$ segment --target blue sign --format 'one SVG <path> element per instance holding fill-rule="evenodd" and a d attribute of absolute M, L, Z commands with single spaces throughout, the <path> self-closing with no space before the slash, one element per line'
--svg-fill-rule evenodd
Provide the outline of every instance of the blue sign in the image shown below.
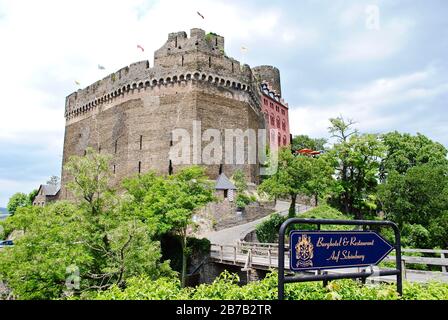
<path fill-rule="evenodd" d="M 394 248 L 378 234 L 372 231 L 301 231 L 295 230 L 290 232 L 290 271 L 297 271 L 354 267 L 358 267 L 376 265 L 386 257 Z"/>

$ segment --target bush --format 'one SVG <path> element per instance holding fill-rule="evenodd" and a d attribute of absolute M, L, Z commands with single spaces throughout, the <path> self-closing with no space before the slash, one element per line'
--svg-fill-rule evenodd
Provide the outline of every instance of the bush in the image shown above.
<path fill-rule="evenodd" d="M 402 231 L 402 245 L 406 247 L 417 248 L 430 248 L 430 233 L 426 228 L 419 224 L 405 224 Z"/>
<path fill-rule="evenodd" d="M 256 201 L 257 200 L 255 196 L 253 195 L 249 195 L 241 193 L 239 193 L 236 198 L 236 204 L 238 208 L 243 208 L 249 204 Z"/>
<path fill-rule="evenodd" d="M 286 219 L 286 218 L 277 213 L 273 213 L 268 219 L 261 223 L 256 226 L 256 233 L 258 241 L 266 243 L 272 243 L 277 241 L 279 228 Z"/>
<path fill-rule="evenodd" d="M 277 300 L 277 273 L 273 272 L 267 275 L 265 279 L 242 286 L 238 286 L 239 276 L 224 271 L 212 284 L 202 284 L 194 288 L 181 288 L 178 280 L 169 278 L 162 278 L 154 281 L 144 276 L 131 279 L 125 289 L 120 289 L 115 286 L 108 290 L 87 296 L 82 298 L 100 299 L 131 300 L 176 300 L 180 299 L 191 300 Z M 285 298 L 289 300 L 394 300 L 398 299 L 409 300 L 448 300 L 448 284 L 433 282 L 427 284 L 411 283 L 404 283 L 403 296 L 400 298 L 396 291 L 396 286 L 392 284 L 363 285 L 356 281 L 346 279 L 331 282 L 324 288 L 320 282 L 296 283 L 285 285 Z"/>
<path fill-rule="evenodd" d="M 277 241 L 279 229 L 281 225 L 287 218 L 275 213 L 256 227 L 256 234 L 259 241 L 271 243 Z M 337 219 L 339 220 L 350 219 L 345 216 L 339 211 L 327 205 L 321 205 L 306 212 L 295 216 L 295 217 L 314 219 Z M 316 230 L 318 226 L 309 224 L 296 224 L 288 226 L 287 235 L 291 229 L 309 230 Z M 353 226 L 326 226 L 322 225 L 321 230 L 349 230 L 353 229 Z"/>

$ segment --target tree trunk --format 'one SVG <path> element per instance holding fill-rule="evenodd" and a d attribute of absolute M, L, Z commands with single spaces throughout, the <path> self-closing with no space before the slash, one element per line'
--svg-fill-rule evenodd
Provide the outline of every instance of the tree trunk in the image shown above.
<path fill-rule="evenodd" d="M 297 196 L 298 195 L 294 194 L 292 195 L 291 196 L 291 202 L 288 214 L 289 219 L 290 218 L 295 217 L 295 213 L 296 201 Z"/>
<path fill-rule="evenodd" d="M 185 287 L 186 282 L 187 270 L 187 263 L 186 244 L 186 231 L 185 234 L 181 235 L 182 254 L 182 264 L 181 281 L 182 287 Z"/>
<path fill-rule="evenodd" d="M 318 204 L 318 195 L 316 194 L 314 195 L 315 199 L 315 205 L 317 208 Z"/>

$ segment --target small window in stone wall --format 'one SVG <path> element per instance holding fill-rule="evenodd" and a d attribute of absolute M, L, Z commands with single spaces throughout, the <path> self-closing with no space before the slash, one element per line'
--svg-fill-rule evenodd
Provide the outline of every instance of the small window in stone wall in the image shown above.
<path fill-rule="evenodd" d="M 116 140 L 114 146 L 114 152 L 116 155 L 118 148 L 118 140 Z"/>
<path fill-rule="evenodd" d="M 113 174 L 116 174 L 116 165 L 113 165 Z"/>
<path fill-rule="evenodd" d="M 169 160 L 169 164 L 168 171 L 169 175 L 172 175 L 173 173 L 173 171 L 172 160 Z"/>
<path fill-rule="evenodd" d="M 138 172 L 140 175 L 141 171 L 141 166 L 142 164 L 140 160 L 138 163 Z"/>
<path fill-rule="evenodd" d="M 139 145 L 139 149 L 142 150 L 143 141 L 143 137 L 144 136 L 140 135 Z"/>

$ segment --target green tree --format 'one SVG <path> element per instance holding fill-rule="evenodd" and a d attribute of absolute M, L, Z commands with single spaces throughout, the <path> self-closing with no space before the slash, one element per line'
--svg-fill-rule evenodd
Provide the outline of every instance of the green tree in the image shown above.
<path fill-rule="evenodd" d="M 234 182 L 238 193 L 243 193 L 247 191 L 248 187 L 248 186 L 245 174 L 244 173 L 242 170 L 238 169 L 233 173 L 232 179 Z"/>
<path fill-rule="evenodd" d="M 232 179 L 237 189 L 236 201 L 235 201 L 238 208 L 243 208 L 250 203 L 254 201 L 256 201 L 256 197 L 254 195 L 250 195 L 248 192 L 248 185 L 246 177 L 243 171 L 239 169 L 237 169 L 234 173 L 232 177 Z"/>
<path fill-rule="evenodd" d="M 279 152 L 278 168 L 277 172 L 262 182 L 259 187 L 259 191 L 276 198 L 281 197 L 286 197 L 290 198 L 291 202 L 289 210 L 289 216 L 294 216 L 297 197 L 300 194 L 309 194 L 308 184 L 313 176 L 313 159 L 307 156 L 294 156 L 289 149 L 281 149 Z"/>
<path fill-rule="evenodd" d="M 350 214 L 359 219 L 364 218 L 364 211 L 373 212 L 376 208 L 376 190 L 378 183 L 378 178 L 380 162 L 384 155 L 385 147 L 377 135 L 373 134 L 360 134 L 355 130 L 350 127 L 355 123 L 351 120 L 345 121 L 342 117 L 330 120 L 333 126 L 328 129 L 337 140 L 331 151 L 337 161 L 336 173 L 338 184 L 336 197 L 338 205 L 346 214 Z"/>
<path fill-rule="evenodd" d="M 442 217 L 444 212 L 448 210 L 448 166 L 435 165 L 427 163 L 422 165 L 416 166 L 409 169 L 403 174 L 393 171 L 389 174 L 386 182 L 379 187 L 379 200 L 385 213 L 385 218 L 395 221 L 402 228 L 406 223 L 411 224 L 419 224 L 426 228 L 428 228 L 432 222 Z M 439 224 L 444 222 L 438 221 Z"/>
<path fill-rule="evenodd" d="M 425 136 L 419 133 L 414 136 L 406 133 L 402 134 L 396 131 L 382 135 L 381 138 L 387 149 L 386 154 L 381 163 L 380 170 L 380 177 L 382 181 L 386 181 L 387 175 L 394 170 L 400 174 L 404 174 L 412 167 L 428 163 L 436 165 L 447 165 L 448 163 L 447 157 L 448 151 L 444 146 L 431 140 Z"/>
<path fill-rule="evenodd" d="M 309 149 L 317 151 L 321 150 L 325 150 L 325 145 L 328 141 L 324 138 L 312 138 L 307 135 L 297 135 L 293 137 L 291 145 L 293 150 Z"/>
<path fill-rule="evenodd" d="M 28 196 L 29 200 L 29 203 L 32 204 L 34 200 L 38 193 L 38 191 L 39 190 L 35 189 L 34 190 L 30 192 Z"/>
<path fill-rule="evenodd" d="M 109 187 L 108 176 L 108 158 L 89 149 L 85 157 L 72 157 L 67 164 L 67 169 L 72 175 L 72 181 L 69 186 L 76 199 L 75 203 L 57 202 L 44 207 L 28 207 L 18 208 L 14 216 L 6 220 L 3 224 L 7 233 L 13 230 L 23 230 L 23 235 L 15 240 L 15 246 L 0 251 L 0 276 L 13 290 L 14 294 L 23 299 L 52 299 L 62 297 L 67 290 L 66 285 L 67 278 L 75 269 L 79 274 L 79 290 L 74 290 L 75 293 L 91 290 L 102 290 L 114 285 L 121 287 L 125 285 L 128 278 L 144 274 L 153 279 L 163 276 L 174 276 L 167 262 L 161 263 L 160 242 L 154 241 L 157 225 L 148 226 L 152 221 L 142 222 L 137 216 L 128 213 L 126 203 L 128 197 L 118 198 Z"/>
<path fill-rule="evenodd" d="M 74 156 L 71 157 L 65 167 L 67 173 L 71 176 L 71 180 L 67 183 L 67 188 L 72 192 L 79 203 L 83 207 L 91 213 L 91 219 L 98 220 L 99 215 L 110 205 L 113 204 L 112 198 L 114 193 L 109 184 L 111 173 L 109 166 L 110 156 L 98 153 L 92 148 L 88 148 L 84 157 Z"/>
<path fill-rule="evenodd" d="M 166 233 L 172 233 L 179 237 L 182 249 L 182 272 L 181 277 L 182 285 L 185 285 L 187 266 L 187 260 L 189 253 L 187 242 L 188 229 L 193 225 L 192 216 L 195 211 L 214 199 L 213 194 L 212 187 L 208 179 L 205 175 L 203 168 L 195 166 L 194 167 L 186 168 L 173 175 L 166 177 L 158 177 L 152 172 L 135 178 L 129 179 L 124 182 L 125 187 L 135 202 L 133 212 L 144 220 L 157 227 L 156 231 L 160 236 Z"/>
<path fill-rule="evenodd" d="M 319 199 L 329 194 L 334 190 L 335 184 L 335 180 L 333 177 L 335 170 L 336 160 L 332 153 L 326 153 L 316 157 L 312 157 L 311 160 L 312 164 L 311 169 L 311 178 L 307 182 L 305 187 L 307 191 L 306 194 L 314 197 L 316 206 L 320 205 L 319 204 Z"/>
<path fill-rule="evenodd" d="M 21 207 L 25 207 L 31 205 L 30 199 L 29 196 L 23 193 L 18 192 L 11 196 L 8 202 L 7 207 L 8 212 L 12 215 L 14 215 L 17 209 Z"/>

